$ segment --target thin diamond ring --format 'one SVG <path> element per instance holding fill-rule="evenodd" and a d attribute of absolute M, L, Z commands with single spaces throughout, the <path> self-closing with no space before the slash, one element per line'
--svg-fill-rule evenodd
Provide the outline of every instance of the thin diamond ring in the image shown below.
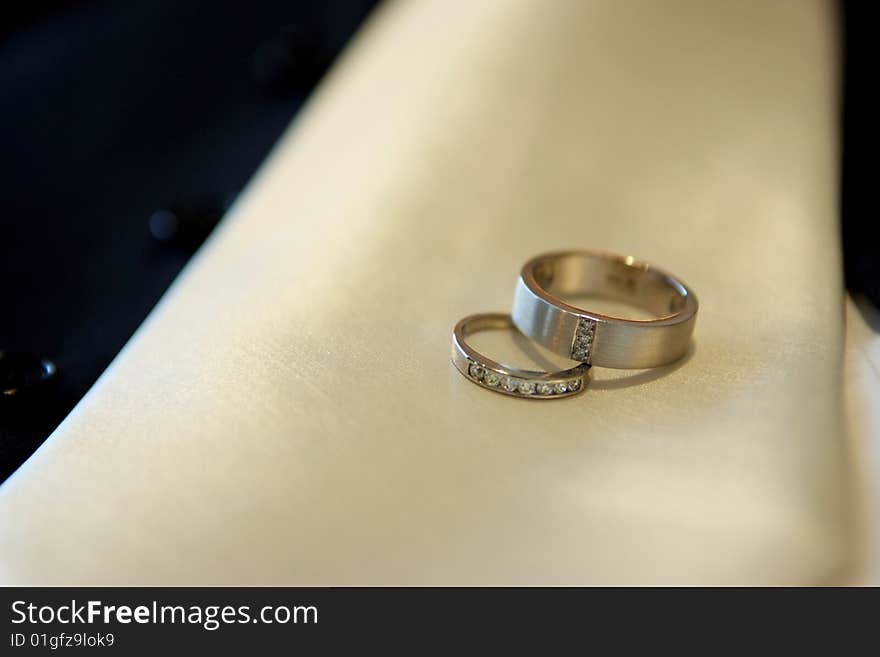
<path fill-rule="evenodd" d="M 472 333 L 486 330 L 515 329 L 509 314 L 486 313 L 468 316 L 458 322 L 453 331 L 451 357 L 454 365 L 466 378 L 483 387 L 502 393 L 514 396 L 535 399 L 554 399 L 573 395 L 582 391 L 588 382 L 590 366 L 583 363 L 573 368 L 556 372 L 538 372 L 516 368 L 498 363 L 477 352 L 467 344 L 466 337 Z"/>

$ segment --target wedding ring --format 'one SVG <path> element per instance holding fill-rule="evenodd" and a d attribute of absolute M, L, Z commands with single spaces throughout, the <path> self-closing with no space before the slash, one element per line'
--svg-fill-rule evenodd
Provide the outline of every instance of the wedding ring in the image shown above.
<path fill-rule="evenodd" d="M 513 396 L 538 399 L 550 399 L 570 396 L 583 390 L 588 381 L 589 365 L 581 364 L 573 368 L 551 373 L 525 370 L 501 364 L 484 356 L 473 349 L 466 342 L 467 336 L 479 331 L 505 329 L 515 329 L 510 315 L 498 313 L 486 313 L 468 316 L 458 322 L 453 331 L 451 357 L 455 366 L 465 377 L 477 384 L 495 391 Z"/>
<path fill-rule="evenodd" d="M 699 305 L 695 295 L 683 282 L 647 263 L 628 257 L 595 250 L 572 250 L 545 254 L 535 257 L 523 266 L 517 285 L 511 320 L 523 334 L 556 354 L 592 365 L 612 368 L 639 369 L 660 366 L 679 359 L 688 351 Z M 591 295 L 629 303 L 644 309 L 657 316 L 651 319 L 625 319 L 602 314 L 570 305 L 560 296 Z"/>

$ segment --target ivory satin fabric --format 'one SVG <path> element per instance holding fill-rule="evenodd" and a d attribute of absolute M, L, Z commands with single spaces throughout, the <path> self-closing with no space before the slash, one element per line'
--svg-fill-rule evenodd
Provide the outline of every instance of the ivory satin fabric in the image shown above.
<path fill-rule="evenodd" d="M 826 2 L 410 0 L 384 6 L 359 35 L 224 221 L 98 383 L 38 452 L 0 488 L 0 582 L 23 584 L 805 584 L 837 581 L 853 560 L 852 490 L 840 395 L 843 315 L 837 219 L 837 51 L 834 7 Z M 494 394 L 467 382 L 448 361 L 453 323 L 470 312 L 509 309 L 520 263 L 540 251 L 581 246 L 605 248 L 656 262 L 693 286 L 701 304 L 692 352 L 685 362 L 650 373 L 594 369 L 594 381 L 584 395 L 558 402 L 529 402 Z"/>

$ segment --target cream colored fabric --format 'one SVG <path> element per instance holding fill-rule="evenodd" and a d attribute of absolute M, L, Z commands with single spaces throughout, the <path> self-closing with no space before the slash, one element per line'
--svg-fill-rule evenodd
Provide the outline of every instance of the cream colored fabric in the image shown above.
<path fill-rule="evenodd" d="M 837 237 L 835 15 L 824 2 L 626 2 L 586 0 L 414 0 L 386 6 L 355 42 L 228 217 L 87 397 L 31 460 L 0 488 L 0 565 L 3 582 L 37 584 L 442 584 L 817 583 L 837 577 L 851 560 L 850 493 L 841 410 L 842 292 Z M 568 401 L 540 403 L 509 399 L 469 384 L 448 362 L 453 322 L 472 311 L 508 309 L 519 264 L 542 249 L 598 246 L 652 260 L 687 280 L 702 302 L 693 353 L 685 363 L 654 374 L 596 371 L 592 390 Z"/>

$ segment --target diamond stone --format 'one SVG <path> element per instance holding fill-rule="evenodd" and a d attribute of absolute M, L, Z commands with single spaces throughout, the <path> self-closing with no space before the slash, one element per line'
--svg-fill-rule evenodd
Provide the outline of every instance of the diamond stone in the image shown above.
<path fill-rule="evenodd" d="M 589 361 L 593 338 L 595 334 L 596 323 L 590 319 L 580 318 L 577 325 L 575 335 L 572 343 L 571 358 L 582 361 Z"/>
<path fill-rule="evenodd" d="M 469 367 L 469 373 L 471 377 L 477 380 L 481 380 L 486 372 L 483 367 L 476 363 L 472 363 Z"/>
<path fill-rule="evenodd" d="M 534 394 L 536 389 L 535 383 L 527 381 L 523 381 L 519 383 L 519 389 L 520 393 L 527 395 Z"/>
<path fill-rule="evenodd" d="M 541 395 L 548 395 L 552 393 L 553 389 L 552 385 L 548 383 L 538 383 L 536 386 L 537 393 Z"/>
<path fill-rule="evenodd" d="M 502 387 L 509 392 L 515 392 L 518 387 L 518 381 L 512 377 L 508 376 L 503 379 L 502 383 Z"/>
<path fill-rule="evenodd" d="M 491 371 L 487 371 L 484 378 L 485 383 L 491 386 L 497 386 L 501 381 L 501 377 L 498 373 Z"/>
<path fill-rule="evenodd" d="M 573 392 L 578 390 L 580 387 L 581 383 L 579 380 L 575 379 L 568 382 L 567 385 L 568 389 Z"/>
<path fill-rule="evenodd" d="M 567 391 L 567 387 L 565 382 L 558 382 L 553 385 L 553 387 L 555 392 L 559 394 L 564 393 Z"/>

